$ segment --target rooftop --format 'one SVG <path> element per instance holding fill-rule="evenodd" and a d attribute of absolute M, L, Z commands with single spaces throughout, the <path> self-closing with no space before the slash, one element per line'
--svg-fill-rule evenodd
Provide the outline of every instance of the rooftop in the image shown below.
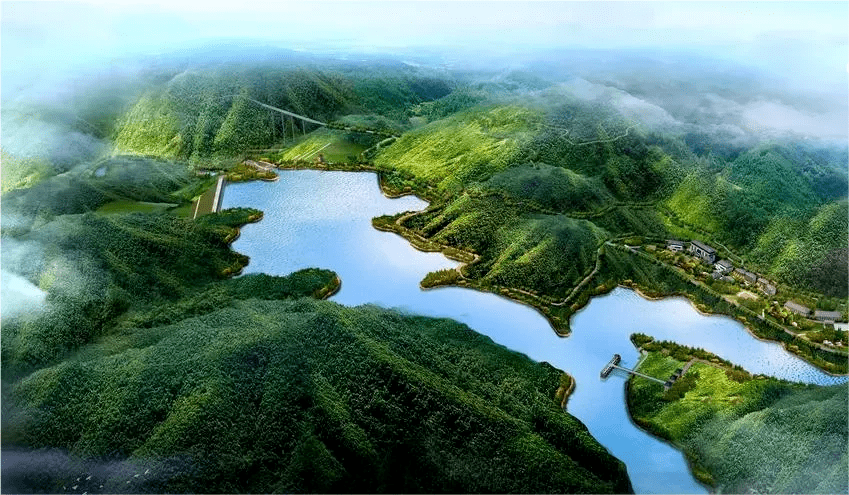
<path fill-rule="evenodd" d="M 788 309 L 792 311 L 803 314 L 809 314 L 811 310 L 805 306 L 799 304 L 792 301 L 788 301 L 783 305 Z"/>
<path fill-rule="evenodd" d="M 832 311 L 816 310 L 813 315 L 817 318 L 832 319 L 839 319 L 842 315 L 842 313 L 838 311 Z"/>
<path fill-rule="evenodd" d="M 699 241 L 695 240 L 694 240 L 690 242 L 697 247 L 698 247 L 707 253 L 712 254 L 712 253 L 716 253 L 715 249 L 714 249 Z"/>

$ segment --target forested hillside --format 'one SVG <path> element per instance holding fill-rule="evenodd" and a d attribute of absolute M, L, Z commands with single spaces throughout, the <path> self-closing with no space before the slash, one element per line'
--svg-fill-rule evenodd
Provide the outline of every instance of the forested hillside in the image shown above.
<path fill-rule="evenodd" d="M 849 478 L 847 467 L 847 388 L 844 384 L 827 387 L 808 386 L 750 375 L 743 371 L 724 366 L 719 367 L 697 362 L 687 372 L 668 392 L 648 380 L 634 379 L 629 383 L 628 402 L 635 422 L 681 447 L 692 462 L 701 478 L 722 492 L 743 493 L 752 491 L 774 493 L 839 493 L 845 491 Z M 651 343 L 646 346 L 653 350 L 640 369 L 651 376 L 668 376 L 692 357 L 693 350 L 668 343 Z M 644 346 L 649 337 L 637 335 L 638 342 Z"/>
<path fill-rule="evenodd" d="M 250 149 L 267 147 L 287 137 L 296 136 L 315 129 L 315 125 L 289 120 L 250 101 L 252 99 L 324 122 L 329 122 L 349 114 L 380 116 L 404 124 L 411 107 L 422 102 L 445 96 L 451 89 L 446 82 L 399 69 L 392 71 L 382 67 L 354 72 L 333 68 L 322 70 L 308 68 L 232 67 L 190 69 L 175 75 L 167 83 L 148 89 L 119 121 L 115 133 L 115 144 L 118 151 L 185 159 L 193 163 L 206 163 L 217 158 L 230 158 Z"/>
<path fill-rule="evenodd" d="M 262 292 L 240 290 L 232 303 L 220 301 L 201 315 L 182 319 L 170 326 L 128 330 L 130 336 L 107 340 L 81 357 L 31 374 L 11 391 L 21 406 L 19 423 L 4 428 L 4 442 L 33 448 L 60 447 L 79 455 L 125 458 L 145 476 L 107 481 L 100 491 L 181 492 L 502 492 L 619 493 L 631 491 L 623 465 L 591 438 L 583 425 L 560 409 L 553 396 L 561 381 L 561 372 L 508 350 L 452 321 L 406 316 L 372 307 L 346 308 L 325 301 L 257 301 Z M 81 473 L 72 473 L 64 479 L 50 479 L 33 489 L 55 491 Z"/>
<path fill-rule="evenodd" d="M 374 160 L 378 168 L 405 172 L 436 186 L 441 190 L 456 193 L 472 182 L 479 182 L 514 164 L 520 147 L 531 137 L 534 126 L 539 117 L 526 109 L 515 107 L 483 108 L 460 112 L 405 134 L 395 144 L 384 151 Z"/>
<path fill-rule="evenodd" d="M 488 492 L 628 492 L 631 488 L 624 469 L 553 398 L 570 381 L 560 371 L 512 353 L 458 324 L 365 307 L 346 308 L 320 300 L 339 287 L 334 274 L 319 268 L 284 277 L 234 277 L 249 260 L 229 248 L 241 225 L 261 219 L 261 211 L 231 209 L 191 220 L 191 202 L 216 182 L 207 169 L 224 172 L 249 157 L 283 166 L 377 170 L 386 193 L 415 193 L 431 202 L 425 211 L 375 219 L 375 226 L 400 233 L 423 249 L 438 250 L 469 263 L 462 268 L 429 275 L 424 285 L 456 284 L 504 294 L 542 309 L 559 332 L 568 333 L 569 318 L 591 298 L 624 282 L 656 295 L 685 294 L 706 309 L 738 317 L 762 336 L 779 340 L 824 369 L 845 371 L 845 356 L 798 338 L 717 293 L 706 283 L 698 283 L 634 247 L 671 238 L 700 240 L 722 248 L 721 253 L 779 282 L 780 289 L 844 311 L 847 292 L 846 150 L 789 138 L 730 144 L 685 127 L 657 126 L 615 98 L 587 99 L 588 88 L 520 70 L 497 75 L 421 68 L 390 62 L 260 63 L 163 64 L 123 90 L 83 92 L 62 108 L 16 106 L 13 131 L 4 130 L 3 167 L 2 247 L 4 279 L 19 283 L 27 304 L 3 314 L 3 455 L 54 455 L 106 460 L 140 477 L 102 476 L 87 491 Z M 711 469 L 719 486 L 734 490 L 751 486 L 737 482 L 751 473 L 756 490 L 831 490 L 846 477 L 838 465 L 815 488 L 799 482 L 814 464 L 799 461 L 777 479 L 759 468 L 743 474 L 728 462 L 759 438 L 758 428 L 814 452 L 816 439 L 805 444 L 791 425 L 810 423 L 814 436 L 833 436 L 842 391 L 795 388 L 756 381 L 742 387 L 741 409 L 730 416 L 709 408 L 697 410 L 708 426 L 666 434 Z M 4 474 L 4 484 L 23 491 L 61 492 L 79 473 L 68 464 L 41 477 Z M 649 394 L 639 399 L 645 424 L 677 403 Z M 52 122 L 40 151 L 8 137 L 27 137 L 31 121 Z M 333 130 L 293 121 L 256 104 L 252 99 L 335 125 Z M 743 432 L 729 438 L 723 428 Z"/>
<path fill-rule="evenodd" d="M 206 181 L 191 177 L 182 165 L 144 159 L 120 157 L 76 168 L 72 171 L 49 178 L 30 188 L 17 190 L 4 195 L 3 248 L 4 267 L 26 278 L 47 294 L 44 308 L 21 320 L 3 322 L 2 356 L 5 370 L 25 369 L 54 361 L 68 352 L 109 332 L 127 310 L 178 298 L 207 283 L 239 271 L 248 258 L 230 250 L 228 242 L 235 234 L 237 226 L 260 217 L 256 210 L 232 210 L 196 221 L 181 217 L 174 208 L 203 188 Z M 153 203 L 171 211 L 158 213 L 142 213 L 139 208 Z M 110 213 L 98 210 L 114 202 L 122 207 L 116 212 Z"/>
<path fill-rule="evenodd" d="M 512 164 L 499 175 L 479 173 L 475 176 L 483 189 L 494 189 L 533 208 L 559 212 L 599 211 L 596 215 L 580 215 L 617 234 L 628 233 L 661 237 L 688 235 L 687 228 L 704 231 L 703 237 L 732 247 L 764 273 L 784 281 L 835 296 L 846 296 L 847 287 L 839 275 L 829 279 L 825 265 L 840 274 L 846 272 L 846 263 L 837 262 L 847 222 L 829 223 L 823 218 L 842 208 L 840 198 L 846 196 L 847 180 L 838 155 L 794 144 L 768 144 L 742 154 L 729 162 L 715 155 L 700 157 L 673 136 L 661 137 L 641 130 L 638 122 L 627 125 L 602 111 L 595 115 L 583 105 L 575 104 L 570 107 L 553 107 L 531 133 L 524 131 L 511 134 L 523 147 L 512 151 Z M 428 146 L 423 135 L 414 142 L 402 139 L 379 156 L 377 164 L 413 172 L 410 157 L 429 156 L 431 161 L 456 160 L 457 152 L 446 146 Z M 496 137 L 509 144 L 510 133 L 500 132 L 479 139 L 480 147 Z M 788 222 L 815 225 L 816 233 L 802 227 L 789 233 Z M 686 225 L 685 230 L 665 219 L 667 210 Z M 437 122 L 417 131 L 421 135 L 431 129 L 434 137 L 441 131 Z M 545 175 L 528 170 L 524 160 L 532 160 L 535 170 L 554 170 Z M 448 119 L 443 126 L 456 134 L 456 120 Z M 455 175 L 465 177 L 467 167 L 457 164 Z M 653 202 L 658 208 L 636 210 L 638 205 Z M 485 170 L 486 156 L 480 156 L 476 170 Z M 604 207 L 615 203 L 621 207 L 607 212 Z M 431 166 L 428 174 L 443 167 Z"/>
<path fill-rule="evenodd" d="M 331 271 L 312 269 L 277 278 L 258 274 L 232 279 L 249 260 L 229 248 L 241 225 L 262 218 L 257 210 L 235 209 L 191 219 L 190 201 L 213 184 L 215 178 L 190 172 L 189 162 L 218 165 L 241 145 L 222 137 L 209 154 L 195 154 L 194 138 L 184 140 L 186 113 L 152 96 L 149 89 L 116 123 L 116 151 L 123 142 L 152 147 L 129 150 L 159 158 L 121 155 L 87 156 L 60 168 L 49 162 L 44 174 L 18 181 L 3 196 L 3 277 L 25 296 L 13 313 L 4 304 L 2 351 L 4 490 L 22 492 L 271 492 L 359 491 L 364 492 L 627 492 L 632 490 L 624 466 L 593 439 L 582 424 L 559 407 L 571 378 L 546 364 L 535 363 L 454 322 L 410 316 L 370 307 L 348 309 L 322 300 L 341 283 Z M 222 122 L 238 140 L 250 109 L 233 104 Z M 402 114 L 422 97 L 409 95 L 390 104 Z M 186 75 L 165 84 L 164 95 L 193 79 Z M 414 86 L 427 97 L 436 85 Z"/>
<path fill-rule="evenodd" d="M 749 151 L 728 162 L 717 160 L 709 167 L 692 171 L 665 204 L 687 223 L 713 233 L 717 239 L 736 247 L 749 256 L 750 261 L 767 273 L 791 284 L 802 286 L 832 295 L 846 297 L 846 264 L 839 260 L 846 246 L 846 214 L 839 220 L 839 211 L 845 211 L 847 177 L 836 156 L 826 159 L 801 147 L 772 145 Z"/>

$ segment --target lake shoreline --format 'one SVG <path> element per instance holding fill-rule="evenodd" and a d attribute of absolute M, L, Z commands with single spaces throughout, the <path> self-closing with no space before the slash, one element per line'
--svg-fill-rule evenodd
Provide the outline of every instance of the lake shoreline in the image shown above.
<path fill-rule="evenodd" d="M 754 333 L 746 323 L 736 318 L 721 312 L 707 312 L 695 301 L 691 299 L 685 294 L 673 294 L 661 296 L 653 296 L 647 295 L 638 285 L 625 285 L 619 284 L 620 287 L 631 289 L 641 297 L 649 301 L 659 301 L 667 299 L 685 299 L 695 311 L 704 316 L 709 317 L 726 317 L 740 324 L 750 336 L 761 342 L 781 345 L 785 351 L 804 360 L 822 372 L 831 376 L 838 377 L 848 377 L 849 373 L 834 373 L 828 370 L 824 369 L 809 361 L 805 357 L 794 352 L 788 348 L 787 343 L 775 340 L 766 339 Z"/>
<path fill-rule="evenodd" d="M 375 191 L 372 177 L 322 173 L 312 168 L 293 175 L 278 186 L 253 186 L 230 194 L 232 207 L 247 206 L 280 212 L 248 238 L 243 246 L 258 263 L 246 271 L 282 273 L 299 266 L 328 266 L 346 280 L 347 291 L 341 291 L 335 300 L 346 305 L 374 304 L 414 314 L 463 322 L 470 329 L 511 350 L 525 354 L 538 362 L 547 362 L 572 377 L 568 385 L 563 380 L 556 396 L 560 404 L 568 389 L 567 412 L 586 425 L 592 435 L 613 454 L 628 464 L 638 492 L 674 491 L 692 494 L 706 491 L 688 463 L 682 450 L 639 426 L 624 404 L 625 383 L 619 380 L 598 380 L 598 371 L 613 353 L 621 353 L 626 361 L 637 358 L 637 348 L 628 336 L 648 328 L 656 328 L 655 339 L 676 341 L 691 324 L 720 331 L 693 335 L 714 335 L 705 344 L 680 341 L 685 344 L 709 348 L 718 355 L 726 355 L 754 373 L 781 371 L 775 377 L 795 377 L 809 383 L 832 383 L 825 373 L 776 346 L 769 347 L 779 359 L 755 364 L 727 349 L 745 349 L 746 356 L 761 355 L 762 339 L 752 339 L 734 319 L 705 319 L 706 313 L 693 304 L 674 303 L 675 294 L 661 296 L 628 280 L 621 283 L 590 284 L 593 297 L 579 299 L 581 310 L 574 313 L 576 331 L 567 339 L 555 330 L 550 315 L 516 293 L 477 286 L 461 279 L 432 287 L 446 289 L 444 293 L 420 286 L 424 275 L 441 271 L 453 271 L 464 265 L 446 256 L 441 245 L 383 236 L 375 222 L 388 227 L 412 212 L 426 209 L 429 205 L 416 195 L 393 205 L 381 186 Z M 300 246 L 314 245 L 312 239 L 338 244 L 338 248 L 317 253 L 302 252 Z M 656 462 L 646 465 L 642 458 L 649 451 Z M 741 348 L 737 340 L 751 343 L 758 351 L 749 351 L 749 343 Z M 671 298 L 670 304 L 641 302 Z M 281 243 L 281 234 L 291 238 Z M 686 324 L 680 318 L 695 319 Z M 634 318 L 621 318 L 630 313 Z"/>
<path fill-rule="evenodd" d="M 804 360 L 824 373 L 836 377 L 849 377 L 849 373 L 837 373 L 824 369 L 804 356 L 789 349 L 786 342 L 760 337 L 750 327 L 748 323 L 720 311 L 707 311 L 688 293 L 676 293 L 653 296 L 648 295 L 649 289 L 634 283 L 629 284 L 620 282 L 615 285 L 577 294 L 578 303 L 574 305 L 564 325 L 559 317 L 550 314 L 550 304 L 537 303 L 529 297 L 539 299 L 540 297 L 515 288 L 498 288 L 494 290 L 472 283 L 463 277 L 464 284 L 448 283 L 424 287 L 419 284 L 421 289 L 428 290 L 443 287 L 453 287 L 471 289 L 503 297 L 507 299 L 533 308 L 545 318 L 551 328 L 558 337 L 566 338 L 571 335 L 571 323 L 575 315 L 585 308 L 594 298 L 608 294 L 618 286 L 633 290 L 646 300 L 655 301 L 672 298 L 685 298 L 699 314 L 706 316 L 725 316 L 742 325 L 746 332 L 759 341 L 780 344 L 785 351 Z M 289 164 L 284 166 L 277 165 L 277 170 L 286 171 L 311 170 L 320 172 L 327 171 L 362 173 L 375 173 L 379 190 L 386 199 L 396 199 L 407 196 L 413 196 L 427 204 L 426 209 L 431 205 L 432 200 L 419 196 L 415 190 L 396 192 L 389 189 L 382 179 L 381 172 L 374 166 L 363 164 L 349 165 L 327 164 L 323 167 L 317 167 L 311 162 Z M 395 233 L 406 240 L 414 248 L 422 252 L 439 252 L 449 259 L 462 263 L 458 268 L 460 275 L 465 267 L 479 260 L 479 255 L 465 252 L 476 258 L 469 263 L 444 254 L 444 250 L 453 248 L 424 239 L 433 245 L 426 248 L 413 241 L 402 230 L 410 230 L 399 226 L 394 222 L 385 226 L 378 226 L 372 221 L 372 227 L 379 231 Z M 528 298 L 516 297 L 517 294 L 527 294 Z"/>
<path fill-rule="evenodd" d="M 633 413 L 630 400 L 632 377 L 625 381 L 625 405 L 628 416 L 633 425 L 659 441 L 682 453 L 686 462 L 688 470 L 696 482 L 706 489 L 710 493 L 715 493 L 716 487 L 715 483 L 711 483 L 705 476 L 701 469 L 696 469 L 698 466 L 688 453 L 683 446 L 676 443 L 668 439 L 651 429 L 637 421 Z"/>

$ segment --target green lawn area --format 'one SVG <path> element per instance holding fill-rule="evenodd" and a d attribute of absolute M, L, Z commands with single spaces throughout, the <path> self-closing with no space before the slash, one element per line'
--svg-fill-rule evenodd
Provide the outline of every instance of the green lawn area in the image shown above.
<path fill-rule="evenodd" d="M 150 213 L 154 213 L 161 212 L 174 207 L 179 206 L 175 203 L 161 203 L 143 202 L 128 200 L 117 200 L 104 204 L 95 211 L 100 214 L 118 214 L 135 212 Z"/>
<path fill-rule="evenodd" d="M 313 160 L 320 154 L 324 156 L 325 161 L 332 162 L 346 162 L 351 161 L 351 157 L 356 157 L 365 150 L 364 146 L 348 141 L 345 137 L 345 132 L 321 128 L 311 133 L 288 149 L 286 151 L 268 156 L 271 160 Z"/>
<path fill-rule="evenodd" d="M 184 205 L 177 207 L 169 211 L 174 215 L 181 217 L 192 217 L 194 210 L 194 203 L 189 203 Z"/>
<path fill-rule="evenodd" d="M 794 383 L 763 377 L 750 377 L 744 372 L 696 362 L 667 394 L 656 384 L 640 379 L 632 379 L 628 393 L 629 408 L 635 421 L 641 426 L 670 441 L 683 450 L 691 462 L 696 477 L 723 493 L 843 493 L 847 484 L 847 454 L 846 385 L 823 387 Z M 642 373 L 664 378 L 677 368 L 683 367 L 684 362 L 659 352 L 651 352 L 639 369 Z"/>

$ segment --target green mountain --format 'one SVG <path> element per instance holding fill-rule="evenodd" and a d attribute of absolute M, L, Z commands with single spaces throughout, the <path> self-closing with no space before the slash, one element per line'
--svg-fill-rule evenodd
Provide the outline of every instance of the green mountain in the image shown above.
<path fill-rule="evenodd" d="M 844 384 L 827 387 L 809 386 L 749 375 L 744 371 L 696 362 L 668 392 L 648 380 L 633 379 L 629 382 L 628 401 L 632 415 L 638 424 L 682 448 L 701 479 L 722 492 L 739 493 L 759 492 L 778 493 L 839 493 L 845 491 L 849 478 L 847 466 L 847 405 L 849 390 Z M 692 350 L 660 344 L 646 359 L 640 370 L 653 376 L 668 376 L 690 359 Z"/>
<path fill-rule="evenodd" d="M 29 313 L 3 319 L 3 456 L 60 456 L 70 461 L 19 475 L 4 470 L 4 488 L 24 492 L 57 492 L 85 484 L 87 491 L 124 492 L 348 491 L 367 492 L 631 492 L 625 467 L 591 437 L 584 426 L 559 406 L 570 379 L 560 371 L 508 350 L 455 322 L 399 314 L 372 307 L 348 308 L 320 300 L 340 284 L 331 271 L 312 269 L 281 277 L 254 275 L 231 279 L 248 260 L 228 247 L 239 226 L 262 216 L 253 209 L 227 210 L 192 220 L 183 216 L 188 201 L 210 185 L 211 179 L 189 173 L 183 164 L 145 158 L 120 156 L 85 164 L 4 195 L 3 262 L 47 294 Z M 98 474 L 101 461 L 113 467 L 110 475 Z"/>
<path fill-rule="evenodd" d="M 849 205 L 845 199 L 840 201 L 830 202 L 816 209 L 813 216 L 806 220 L 798 220 L 791 217 L 780 217 L 772 220 L 759 237 L 751 255 L 753 259 L 763 264 L 771 264 L 770 274 L 799 286 L 820 288 L 827 294 L 839 297 L 847 293 L 847 265 L 843 262 L 847 257 L 847 244 L 845 240 L 849 235 L 849 227 L 846 222 L 849 217 Z"/>
<path fill-rule="evenodd" d="M 482 189 L 502 192 L 508 196 L 524 202 L 528 202 L 542 209 L 564 212 L 591 212 L 614 202 L 615 198 L 598 177 L 589 177 L 570 169 L 539 163 L 511 167 L 494 175 L 482 184 Z"/>
<path fill-rule="evenodd" d="M 561 409 L 553 396 L 561 381 L 561 372 L 548 365 L 533 362 L 452 321 L 408 316 L 372 307 L 349 308 L 316 300 L 258 300 L 239 290 L 241 299 L 167 326 L 127 330 L 132 333 L 119 339 L 107 339 L 79 357 L 33 373 L 13 388 L 12 395 L 20 404 L 20 423 L 4 429 L 4 441 L 29 447 L 58 446 L 80 455 L 125 457 L 150 473 L 125 485 L 121 479 L 108 487 L 118 491 L 301 492 L 496 492 L 623 493 L 631 490 L 624 467 L 593 439 L 584 426 Z"/>
<path fill-rule="evenodd" d="M 404 223 L 435 242 L 456 248 L 477 253 L 482 257 L 463 271 L 466 276 L 488 287 L 503 286 L 539 290 L 549 294 L 562 295 L 579 281 L 595 262 L 596 250 L 608 233 L 590 222 L 561 215 L 529 212 L 520 206 L 507 203 L 498 195 L 478 196 L 471 194 L 464 194 L 444 207 L 417 215 Z"/>
<path fill-rule="evenodd" d="M 331 67 L 324 70 L 286 67 L 281 65 L 262 67 L 224 67 L 186 70 L 145 92 L 119 120 L 114 137 L 116 147 L 120 152 L 190 160 L 196 163 L 236 156 L 249 149 L 267 147 L 287 137 L 315 129 L 315 125 L 293 121 L 248 100 L 252 99 L 327 123 L 350 113 L 389 117 L 394 122 L 407 120 L 414 105 L 446 95 L 451 90 L 446 82 L 409 71 L 388 71 L 384 69 L 353 71 Z"/>
<path fill-rule="evenodd" d="M 520 148 L 529 137 L 538 116 L 526 109 L 517 107 L 484 108 L 463 111 L 404 134 L 397 142 L 380 153 L 375 159 L 375 165 L 379 168 L 397 170 L 413 175 L 440 189 L 455 192 L 471 182 L 482 181 L 513 164 Z"/>

